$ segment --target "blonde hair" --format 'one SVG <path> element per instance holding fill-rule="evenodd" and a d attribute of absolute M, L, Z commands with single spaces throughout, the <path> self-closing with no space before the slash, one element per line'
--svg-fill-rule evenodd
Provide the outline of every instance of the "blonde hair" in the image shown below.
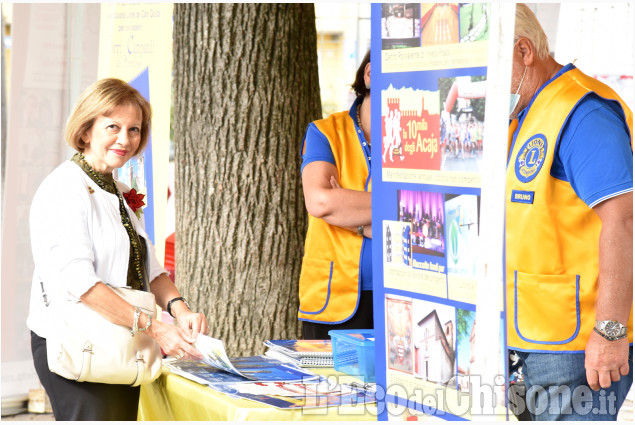
<path fill-rule="evenodd" d="M 547 37 L 541 25 L 535 15 L 527 5 L 523 3 L 519 3 L 516 7 L 515 27 L 514 42 L 515 42 L 521 37 L 525 37 L 530 40 L 534 47 L 538 58 L 545 60 L 549 55 L 549 49 Z"/>
<path fill-rule="evenodd" d="M 152 113 L 150 104 L 137 90 L 122 80 L 113 78 L 105 78 L 97 81 L 83 91 L 67 121 L 65 136 L 67 144 L 79 152 L 83 152 L 87 145 L 82 138 L 92 127 L 96 119 L 100 116 L 109 116 L 117 107 L 129 105 L 137 106 L 142 116 L 142 122 L 140 132 L 141 140 L 137 149 L 134 153 L 135 156 L 144 150 L 148 142 Z"/>

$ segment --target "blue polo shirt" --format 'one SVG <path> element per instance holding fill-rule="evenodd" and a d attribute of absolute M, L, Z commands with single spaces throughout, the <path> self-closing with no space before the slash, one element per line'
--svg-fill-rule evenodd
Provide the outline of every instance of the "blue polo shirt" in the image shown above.
<path fill-rule="evenodd" d="M 570 183 L 575 192 L 590 208 L 605 200 L 633 190 L 633 157 L 629 129 L 625 121 L 621 105 L 615 101 L 604 99 L 594 93 L 590 93 L 577 104 L 566 121 L 557 142 L 551 173 L 553 177 Z M 534 97 L 547 85 L 564 73 L 574 68 L 571 63 L 561 69 L 551 80 L 547 81 Z M 519 113 L 519 129 L 525 119 L 527 108 Z"/>

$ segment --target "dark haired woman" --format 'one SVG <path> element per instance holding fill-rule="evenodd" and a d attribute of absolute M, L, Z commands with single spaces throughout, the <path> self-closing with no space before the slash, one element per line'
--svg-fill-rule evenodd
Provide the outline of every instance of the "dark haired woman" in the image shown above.
<path fill-rule="evenodd" d="M 352 87 L 357 96 L 350 110 L 333 114 L 326 118 L 309 123 L 302 145 L 302 181 L 306 207 L 309 215 L 309 222 L 299 286 L 300 305 L 298 316 L 303 323 L 303 339 L 329 339 L 328 331 L 334 329 L 373 329 L 371 246 L 371 197 L 370 90 L 370 50 L 359 67 Z"/>

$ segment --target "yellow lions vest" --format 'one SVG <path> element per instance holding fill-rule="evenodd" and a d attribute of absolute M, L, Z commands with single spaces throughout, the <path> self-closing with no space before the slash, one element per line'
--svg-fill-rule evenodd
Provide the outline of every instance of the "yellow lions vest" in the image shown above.
<path fill-rule="evenodd" d="M 323 220 L 309 215 L 303 262 L 299 283 L 299 292 L 300 304 L 298 318 L 302 320 L 327 323 L 338 323 L 348 320 L 356 312 L 360 290 L 360 261 L 363 238 L 356 233 L 339 227 L 330 225 Z M 315 122 L 316 127 L 328 138 L 335 161 L 341 187 L 361 191 L 370 191 L 369 168 L 353 122 L 348 111 L 333 114 L 326 118 Z M 368 188 L 365 187 L 368 180 Z"/>
<path fill-rule="evenodd" d="M 594 326 L 598 275 L 600 220 L 596 213 L 578 197 L 569 183 L 552 177 L 550 172 L 559 135 L 570 113 L 578 102 L 591 91 L 604 98 L 616 100 L 621 104 L 632 136 L 632 113 L 615 92 L 607 86 L 573 68 L 560 76 L 543 88 L 531 104 L 510 152 L 506 178 L 506 295 L 508 326 L 508 344 L 510 348 L 531 351 L 583 351 Z M 628 325 L 628 339 L 633 342 L 632 311 Z M 513 128 L 518 124 L 516 120 L 511 125 L 509 142 L 512 147 Z"/>

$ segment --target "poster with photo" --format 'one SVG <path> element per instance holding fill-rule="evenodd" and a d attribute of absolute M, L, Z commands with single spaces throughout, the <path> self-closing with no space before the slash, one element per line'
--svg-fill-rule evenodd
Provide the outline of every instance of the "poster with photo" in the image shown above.
<path fill-rule="evenodd" d="M 371 103 L 380 107 L 371 109 L 373 150 L 372 155 L 373 284 L 376 345 L 376 385 L 386 391 L 385 404 L 410 409 L 405 413 L 385 412 L 378 415 L 380 420 L 445 419 L 471 419 L 475 411 L 470 408 L 473 380 L 483 377 L 478 360 L 479 336 L 499 334 L 499 346 L 487 345 L 486 351 L 496 365 L 486 371 L 505 376 L 503 293 L 483 286 L 483 258 L 489 252 L 482 249 L 484 238 L 500 239 L 482 233 L 484 218 L 493 217 L 485 212 L 482 181 L 491 169 L 490 152 L 500 138 L 485 139 L 489 117 L 485 115 L 486 106 L 495 101 L 487 96 L 497 79 L 488 80 L 488 54 L 491 47 L 500 49 L 496 36 L 501 17 L 493 13 L 490 3 L 388 3 L 371 5 L 371 57 L 381 59 L 372 63 Z M 504 403 L 505 379 L 499 380 L 492 392 L 500 418 L 507 418 Z M 484 297 L 501 302 L 493 308 L 488 307 L 494 314 L 477 323 L 477 312 Z"/>
<path fill-rule="evenodd" d="M 391 288 L 416 293 L 431 294 L 443 298 L 447 298 L 447 284 L 445 272 L 445 264 L 441 258 L 433 257 L 429 260 L 422 259 L 418 251 L 414 253 L 412 223 L 392 220 L 383 220 L 384 231 L 382 248 L 383 254 L 383 284 L 385 288 Z"/>
<path fill-rule="evenodd" d="M 490 5 L 486 3 L 426 3 L 416 4 L 390 3 L 381 5 L 381 19 L 380 24 L 382 73 L 437 70 L 486 66 L 490 27 Z"/>
<path fill-rule="evenodd" d="M 486 76 L 473 75 L 439 79 L 440 109 L 440 146 L 441 170 L 474 173 L 479 173 L 481 170 L 485 113 Z"/>
<path fill-rule="evenodd" d="M 476 303 L 477 271 L 477 261 L 479 253 L 479 236 L 480 196 L 467 194 L 458 195 L 445 194 L 445 209 L 447 216 L 446 228 L 447 234 L 447 265 L 448 297 L 454 300 L 471 303 Z"/>
<path fill-rule="evenodd" d="M 446 386 L 455 386 L 455 366 L 456 362 L 455 337 L 456 320 L 454 308 L 446 305 L 419 300 L 413 300 L 413 317 L 415 360 L 415 377 L 434 384 Z"/>
<path fill-rule="evenodd" d="M 147 147 L 141 154 L 134 156 L 120 168 L 114 170 L 113 175 L 115 179 L 124 183 L 139 194 L 144 195 L 142 200 L 144 204 L 138 212 L 143 214 L 145 224 L 145 228 L 149 238 L 154 244 L 155 240 L 155 197 L 150 195 L 154 193 L 153 162 L 153 133 L 150 131 Z M 149 74 L 147 67 L 142 72 L 128 83 L 135 88 L 149 101 L 150 97 Z"/>
<path fill-rule="evenodd" d="M 447 213 L 448 253 L 447 269 L 449 274 L 457 274 L 475 278 L 476 274 L 476 261 L 478 246 L 478 197 L 474 195 L 458 195 L 446 194 L 445 209 Z"/>
<path fill-rule="evenodd" d="M 434 185 L 480 187 L 483 157 L 486 90 L 487 85 L 486 68 L 476 68 L 467 70 L 453 70 L 431 73 L 413 73 L 415 78 L 396 80 L 391 76 L 387 79 L 388 87 L 381 91 L 381 112 L 382 180 L 387 181 Z"/>
<path fill-rule="evenodd" d="M 459 32 L 460 42 L 463 43 L 488 40 L 489 36 L 490 19 L 489 16 L 489 5 L 486 3 L 460 3 L 459 10 Z"/>
<path fill-rule="evenodd" d="M 103 2 L 97 17 L 96 27 L 99 34 L 98 78 L 108 77 L 119 78 L 128 82 L 141 93 L 152 106 L 152 126 L 149 140 L 143 155 L 134 158 L 117 171 L 127 185 L 144 195 L 145 206 L 138 213 L 142 212 L 148 237 L 155 247 L 157 257 L 162 264 L 165 256 L 167 188 L 170 136 L 172 62 L 172 31 L 173 3 L 154 4 L 121 2 L 117 3 Z"/>
<path fill-rule="evenodd" d="M 420 416 L 418 412 L 448 420 L 469 419 L 471 414 L 469 407 L 469 389 L 474 370 L 474 339 L 476 330 L 474 310 L 454 306 L 451 301 L 439 302 L 430 297 L 417 298 L 389 294 L 385 295 L 386 313 L 385 323 L 387 347 L 386 389 L 389 395 L 402 396 L 408 394 L 408 401 L 402 405 L 411 410 L 409 415 Z M 410 322 L 404 323 L 409 318 Z"/>
<path fill-rule="evenodd" d="M 130 188 L 135 189 L 137 193 L 147 194 L 148 190 L 146 178 L 145 159 L 144 153 L 132 158 L 122 167 L 115 170 L 115 178 L 129 186 Z"/>
<path fill-rule="evenodd" d="M 412 302 L 408 299 L 401 299 L 393 297 L 386 298 L 387 319 L 386 324 L 386 332 L 388 368 L 411 374 L 413 370 L 412 329 Z"/>
<path fill-rule="evenodd" d="M 439 93 L 435 91 L 422 90 L 405 86 L 396 90 L 392 85 L 386 90 L 382 91 L 382 165 L 387 168 L 439 170 L 440 161 L 439 148 Z"/>
<path fill-rule="evenodd" d="M 382 5 L 382 49 L 394 49 L 420 46 L 421 32 L 421 4 L 417 3 L 386 3 Z"/>
<path fill-rule="evenodd" d="M 443 258 L 445 254 L 445 241 L 443 196 L 441 193 L 403 190 L 398 190 L 398 221 L 411 224 L 410 241 L 412 256 L 418 263 L 422 263 L 430 256 Z"/>
<path fill-rule="evenodd" d="M 428 3 L 421 5 L 425 11 L 422 17 L 422 26 L 421 45 L 423 46 L 458 43 L 459 39 L 459 26 L 458 3 Z"/>
<path fill-rule="evenodd" d="M 464 392 L 469 392 L 469 377 L 473 370 L 474 363 L 475 359 L 474 354 L 475 330 L 475 311 L 457 308 L 456 312 L 457 330 L 457 382 L 459 391 Z"/>

